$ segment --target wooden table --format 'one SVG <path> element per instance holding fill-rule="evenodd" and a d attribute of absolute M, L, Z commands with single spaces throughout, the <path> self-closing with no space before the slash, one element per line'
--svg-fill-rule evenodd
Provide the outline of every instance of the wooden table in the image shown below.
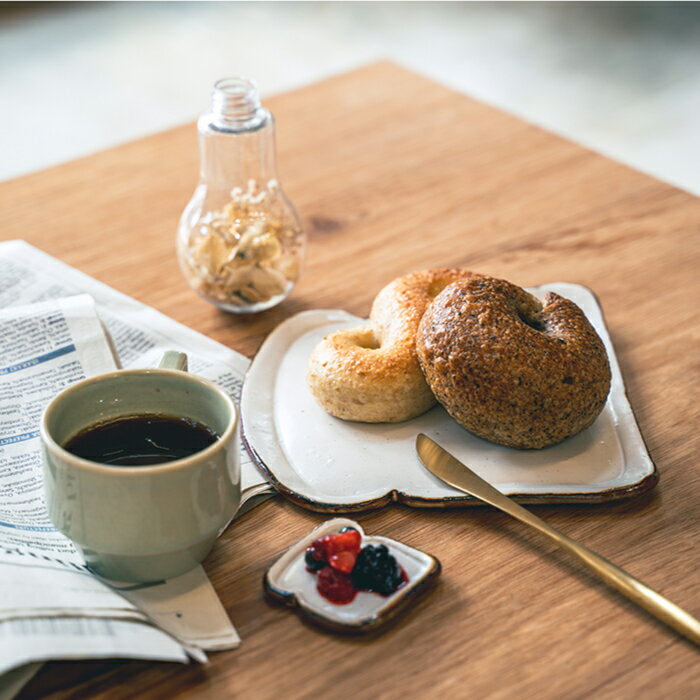
<path fill-rule="evenodd" d="M 375 293 L 393 277 L 431 266 L 462 266 L 527 285 L 566 280 L 590 286 L 600 298 L 642 432 L 661 477 L 655 491 L 628 501 L 598 505 L 533 507 L 544 519 L 625 568 L 694 614 L 700 613 L 699 537 L 700 527 L 698 332 L 700 202 L 694 197 L 388 63 L 380 63 L 268 100 L 277 120 L 281 180 L 301 212 L 310 238 L 308 265 L 297 289 L 282 306 L 250 319 L 224 315 L 195 296 L 184 283 L 173 254 L 177 219 L 195 184 L 199 158 L 192 124 L 0 185 L 0 237 L 25 240 L 172 317 L 250 356 L 277 323 L 300 310 L 338 307 L 365 316 Z M 396 506 L 358 516 L 366 531 L 400 539 L 435 554 L 445 567 L 436 589 L 394 627 L 373 639 L 348 639 L 327 634 L 302 623 L 294 613 L 267 604 L 260 589 L 263 572 L 281 550 L 324 519 L 276 497 L 243 517 L 224 534 L 205 566 L 244 642 L 238 651 L 212 654 L 208 666 L 128 662 L 49 663 L 27 687 L 22 697 L 131 697 L 138 692 L 156 697 L 341 698 L 459 697 L 568 698 L 685 698 L 700 696 L 700 657 L 693 646 L 593 578 L 518 523 L 490 509 L 416 510 Z"/>

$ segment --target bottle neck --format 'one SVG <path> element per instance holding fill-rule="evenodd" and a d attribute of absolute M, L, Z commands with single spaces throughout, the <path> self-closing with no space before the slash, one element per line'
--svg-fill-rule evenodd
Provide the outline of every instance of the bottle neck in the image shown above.
<path fill-rule="evenodd" d="M 200 177 L 210 188 L 230 190 L 234 187 L 246 188 L 251 179 L 262 185 L 268 181 L 277 178 L 274 130 L 274 123 L 271 117 L 265 125 L 253 131 L 243 131 L 235 133 L 223 132 L 211 128 L 210 124 L 200 125 Z"/>
<path fill-rule="evenodd" d="M 234 187 L 246 188 L 249 181 L 254 179 L 260 186 L 277 177 L 276 166 L 274 120 L 270 112 L 261 106 L 257 89 L 253 81 L 242 78 L 228 78 L 217 82 L 212 93 L 211 111 L 200 116 L 198 124 L 200 143 L 200 178 L 209 188 L 230 190 Z"/>

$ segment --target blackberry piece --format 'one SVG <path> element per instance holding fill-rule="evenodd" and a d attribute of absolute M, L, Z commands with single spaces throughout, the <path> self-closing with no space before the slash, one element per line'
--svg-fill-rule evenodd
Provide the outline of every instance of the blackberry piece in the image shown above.
<path fill-rule="evenodd" d="M 322 552 L 312 546 L 306 549 L 305 554 L 305 563 L 307 568 L 311 571 L 316 572 L 328 565 Z"/>
<path fill-rule="evenodd" d="M 390 554 L 386 545 L 367 545 L 359 552 L 352 574 L 353 583 L 359 590 L 374 591 L 383 595 L 389 595 L 398 589 L 403 582 L 403 573 L 395 558 Z"/>

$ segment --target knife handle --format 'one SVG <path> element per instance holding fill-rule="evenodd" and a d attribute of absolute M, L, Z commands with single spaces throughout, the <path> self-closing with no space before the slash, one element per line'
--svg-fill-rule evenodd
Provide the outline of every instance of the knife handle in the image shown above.
<path fill-rule="evenodd" d="M 472 494 L 536 529 L 551 539 L 609 585 L 695 643 L 700 646 L 700 621 L 678 606 L 637 579 L 626 571 L 552 527 L 535 515 L 499 492 L 485 481 L 488 490 L 480 488 L 478 493 Z"/>
<path fill-rule="evenodd" d="M 431 439 L 421 433 L 416 437 L 416 447 L 421 458 L 428 469 L 440 479 L 458 489 L 497 508 L 534 528 L 552 540 L 605 582 L 683 635 L 696 644 L 700 646 L 700 621 L 616 565 L 560 532 L 503 494 Z"/>

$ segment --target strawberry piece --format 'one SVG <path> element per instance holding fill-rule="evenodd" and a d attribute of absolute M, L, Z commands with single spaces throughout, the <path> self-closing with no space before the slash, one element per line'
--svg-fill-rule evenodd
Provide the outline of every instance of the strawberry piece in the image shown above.
<path fill-rule="evenodd" d="M 316 552 L 315 557 L 318 560 L 327 561 L 330 554 L 327 549 L 327 546 L 331 536 L 326 536 L 314 540 L 308 548 L 314 550 Z"/>
<path fill-rule="evenodd" d="M 323 560 L 325 553 L 322 548 L 316 546 L 316 542 L 315 542 L 307 548 L 306 552 L 312 552 L 313 559 L 319 560 Z"/>
<path fill-rule="evenodd" d="M 342 533 L 324 536 L 313 541 L 309 548 L 321 553 L 319 558 L 328 562 L 333 555 L 346 551 L 358 554 L 361 547 L 361 534 L 356 530 L 348 530 Z"/>
<path fill-rule="evenodd" d="M 350 551 L 342 551 L 338 553 L 331 555 L 328 560 L 328 564 L 334 569 L 346 574 L 350 574 L 354 568 L 358 553 Z"/>
<path fill-rule="evenodd" d="M 345 551 L 357 554 L 360 550 L 361 542 L 361 534 L 356 530 L 347 530 L 347 531 L 334 535 L 327 536 L 328 540 L 326 547 L 326 551 L 329 557 L 335 554 Z"/>

